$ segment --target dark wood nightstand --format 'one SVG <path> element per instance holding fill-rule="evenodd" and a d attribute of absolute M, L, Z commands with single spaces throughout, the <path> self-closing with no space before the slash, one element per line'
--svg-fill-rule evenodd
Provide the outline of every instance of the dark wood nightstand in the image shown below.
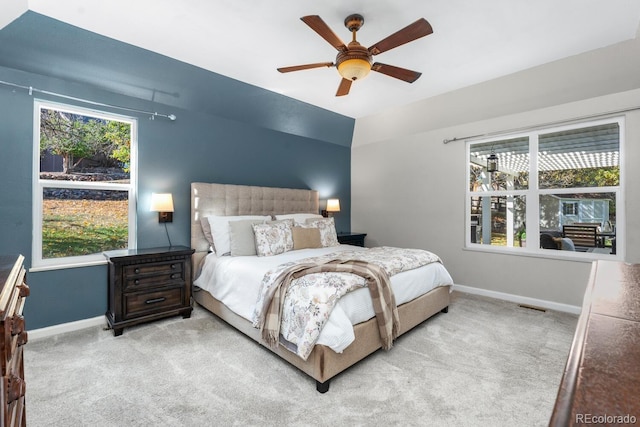
<path fill-rule="evenodd" d="M 107 321 L 115 336 L 121 335 L 125 327 L 169 316 L 181 315 L 185 318 L 190 317 L 192 311 L 191 300 L 191 256 L 195 250 L 184 246 L 107 251 L 103 253 L 108 261 L 108 310 L 106 314 Z"/>
<path fill-rule="evenodd" d="M 364 247 L 364 240 L 367 233 L 337 233 L 338 242 L 341 244 L 345 244 Z"/>

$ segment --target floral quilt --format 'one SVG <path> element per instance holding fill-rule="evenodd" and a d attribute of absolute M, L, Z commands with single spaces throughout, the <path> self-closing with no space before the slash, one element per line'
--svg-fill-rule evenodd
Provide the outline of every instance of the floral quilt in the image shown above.
<path fill-rule="evenodd" d="M 350 291 L 367 286 L 364 277 L 348 273 L 326 272 L 308 274 L 294 280 L 286 293 L 281 318 L 280 332 L 283 338 L 291 344 L 296 354 L 306 360 L 311 352 L 338 299 Z M 262 310 L 266 303 L 265 298 L 270 288 L 277 285 L 276 280 L 285 269 L 297 263 L 315 262 L 321 264 L 333 260 L 357 260 L 373 263 L 384 269 L 389 276 L 435 262 L 442 262 L 438 256 L 426 250 L 386 247 L 377 247 L 366 250 L 339 252 L 283 264 L 265 274 L 253 316 L 253 325 L 258 327 Z"/>

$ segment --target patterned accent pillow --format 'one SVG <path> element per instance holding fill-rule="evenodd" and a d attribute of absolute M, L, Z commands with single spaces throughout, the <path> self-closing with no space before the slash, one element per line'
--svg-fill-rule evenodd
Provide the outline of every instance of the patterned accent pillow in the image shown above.
<path fill-rule="evenodd" d="M 307 226 L 314 228 L 318 228 L 320 230 L 320 234 L 321 242 L 323 247 L 327 247 L 338 246 L 339 244 L 337 237 L 337 234 L 335 226 L 334 220 L 331 216 L 330 218 L 314 219 L 307 219 L 306 222 Z"/>
<path fill-rule="evenodd" d="M 292 226 L 293 220 L 287 220 L 283 221 L 275 221 L 263 224 L 256 224 L 252 225 L 255 235 L 256 251 L 258 256 L 272 256 L 293 250 Z"/>

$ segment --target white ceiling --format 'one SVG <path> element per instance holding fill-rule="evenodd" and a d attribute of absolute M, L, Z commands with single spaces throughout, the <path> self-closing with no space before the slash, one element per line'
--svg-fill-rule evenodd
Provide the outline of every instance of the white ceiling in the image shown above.
<path fill-rule="evenodd" d="M 296 0 L 259 0 L 249 1 L 227 0 L 94 0 L 0 0 L 4 18 L 0 22 L 0 28 L 28 9 L 85 29 L 180 60 L 223 75 L 273 91 L 354 118 L 364 117 L 392 108 L 636 37 L 640 20 L 640 0 L 487 0 L 482 2 L 475 0 L 324 0 L 315 2 Z M 357 37 L 361 44 L 369 46 L 422 17 L 428 20 L 435 33 L 374 57 L 377 61 L 422 72 L 422 77 L 412 84 L 373 72 L 365 79 L 354 83 L 348 96 L 334 97 L 340 78 L 335 68 L 321 68 L 284 74 L 275 71 L 277 67 L 335 60 L 336 50 L 298 18 L 307 15 L 318 15 L 346 42 L 350 42 L 350 34 L 343 24 L 344 18 L 351 13 L 362 13 L 366 22 Z"/>

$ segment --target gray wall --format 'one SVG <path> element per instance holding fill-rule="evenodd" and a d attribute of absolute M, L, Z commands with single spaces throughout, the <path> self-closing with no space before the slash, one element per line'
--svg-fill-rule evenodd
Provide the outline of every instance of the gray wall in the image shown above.
<path fill-rule="evenodd" d="M 352 228 L 369 233 L 366 244 L 405 246 L 429 249 L 442 256 L 456 283 L 474 288 L 580 307 L 591 266 L 587 261 L 570 261 L 464 250 L 466 169 L 464 140 L 443 145 L 443 139 L 501 131 L 640 106 L 640 44 L 635 40 L 552 63 L 410 105 L 382 115 L 357 120 L 352 147 Z M 626 113 L 626 145 L 623 159 L 627 185 L 623 210 L 626 214 L 626 262 L 640 262 L 640 219 L 636 213 L 640 207 L 640 195 L 635 187 L 640 180 L 640 169 L 635 166 L 640 158 L 640 112 Z"/>
<path fill-rule="evenodd" d="M 350 230 L 350 145 L 354 123 L 351 119 L 139 49 L 138 49 L 29 12 L 0 31 L 0 80 L 102 103 L 177 115 L 175 122 L 160 118 L 149 120 L 149 115 L 112 111 L 138 117 L 138 163 L 137 238 L 139 247 L 167 246 L 164 228 L 157 221 L 157 214 L 149 211 L 150 193 L 173 192 L 175 208 L 174 222 L 168 225 L 173 245 L 189 245 L 190 182 L 195 181 L 317 189 L 321 198 L 340 197 L 342 212 L 336 216 L 337 229 Z M 30 267 L 32 227 L 33 97 L 25 90 L 0 85 L 0 177 L 3 181 L 0 210 L 0 253 L 23 253 Z M 31 292 L 25 307 L 28 330 L 98 316 L 105 314 L 107 301 L 107 270 L 105 265 L 27 273 Z M 159 93 L 168 93 L 161 103 L 149 99 L 141 83 Z M 91 107 L 77 102 L 34 93 L 38 98 Z"/>

